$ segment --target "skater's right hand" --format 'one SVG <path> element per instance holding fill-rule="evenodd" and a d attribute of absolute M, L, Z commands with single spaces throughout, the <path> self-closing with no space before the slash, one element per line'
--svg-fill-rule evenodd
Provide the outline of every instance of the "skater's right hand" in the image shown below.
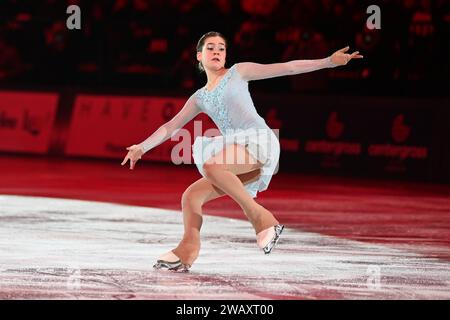
<path fill-rule="evenodd" d="M 141 158 L 144 153 L 144 151 L 141 145 L 133 145 L 125 149 L 129 151 L 128 152 L 123 161 L 121 164 L 123 166 L 129 159 L 130 161 L 130 170 L 133 170 L 135 165 Z"/>
<path fill-rule="evenodd" d="M 361 56 L 359 51 L 353 52 L 354 53 L 350 54 L 347 53 L 350 48 L 349 46 L 335 52 L 331 57 L 331 59 L 332 63 L 336 66 L 341 66 L 346 65 L 353 59 L 363 59 L 363 55 L 362 54 Z"/>

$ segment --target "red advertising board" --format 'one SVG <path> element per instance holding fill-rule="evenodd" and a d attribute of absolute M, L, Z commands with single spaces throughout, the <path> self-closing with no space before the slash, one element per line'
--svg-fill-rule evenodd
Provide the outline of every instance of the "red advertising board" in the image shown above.
<path fill-rule="evenodd" d="M 126 153 L 126 147 L 142 142 L 162 125 L 174 117 L 183 107 L 188 98 L 156 97 L 105 96 L 91 95 L 78 95 L 75 100 L 65 153 L 69 155 L 109 158 L 123 158 Z M 145 155 L 145 159 L 164 161 L 171 161 L 172 148 L 180 142 L 170 140 L 151 150 Z M 189 145 L 193 143 L 193 121 L 184 127 L 191 133 Z M 211 122 L 204 121 L 204 130 L 212 126 Z"/>
<path fill-rule="evenodd" d="M 25 152 L 43 154 L 47 153 L 49 149 L 51 134 L 56 114 L 58 100 L 58 94 L 51 93 L 18 92 L 6 91 L 0 91 L 0 151 Z"/>

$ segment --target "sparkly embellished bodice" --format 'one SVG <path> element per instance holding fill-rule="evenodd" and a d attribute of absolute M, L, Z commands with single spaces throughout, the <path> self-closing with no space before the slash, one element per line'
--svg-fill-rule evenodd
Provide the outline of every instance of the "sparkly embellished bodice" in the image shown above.
<path fill-rule="evenodd" d="M 217 86 L 209 92 L 206 87 L 201 88 L 191 95 L 180 112 L 175 115 L 172 119 L 163 125 L 153 134 L 140 144 L 144 153 L 165 141 L 173 135 L 188 122 L 196 117 L 199 113 L 204 112 L 214 121 L 223 136 L 236 133 L 236 131 L 251 129 L 264 129 L 271 132 L 264 119 L 257 113 L 248 89 L 248 81 L 244 80 L 239 73 L 236 65 L 233 65 L 222 78 Z M 326 68 L 336 67 L 330 56 L 324 59 L 308 60 L 296 60 L 283 63 L 266 65 L 264 75 L 256 73 L 251 78 L 255 80 L 290 74 L 297 74 L 309 72 Z M 272 133 L 272 138 L 276 136 Z"/>
<path fill-rule="evenodd" d="M 269 128 L 263 118 L 257 113 L 248 89 L 248 82 L 242 79 L 234 64 L 227 72 L 216 87 L 209 92 L 205 87 L 198 90 L 194 95 L 197 106 L 213 120 L 222 134 L 236 130 L 244 130 L 252 128 L 257 129 L 267 129 Z"/>

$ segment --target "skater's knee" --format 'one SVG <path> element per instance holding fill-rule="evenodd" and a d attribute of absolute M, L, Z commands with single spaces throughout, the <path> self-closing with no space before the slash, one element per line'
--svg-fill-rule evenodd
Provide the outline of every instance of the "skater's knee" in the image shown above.
<path fill-rule="evenodd" d="M 182 195 L 181 203 L 182 207 L 183 208 L 199 206 L 201 207 L 202 203 L 201 202 L 201 197 L 193 190 L 189 188 L 187 189 L 186 189 Z"/>
<path fill-rule="evenodd" d="M 203 165 L 203 171 L 204 173 L 206 178 L 210 179 L 214 179 L 219 171 L 224 170 L 224 166 L 222 164 L 210 163 L 208 162 Z"/>

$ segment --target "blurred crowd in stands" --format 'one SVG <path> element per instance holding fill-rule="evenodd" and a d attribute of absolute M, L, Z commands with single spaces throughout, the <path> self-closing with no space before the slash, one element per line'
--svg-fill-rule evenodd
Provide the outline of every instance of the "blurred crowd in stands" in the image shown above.
<path fill-rule="evenodd" d="M 52 85 L 70 85 L 96 87 L 113 87 L 192 90 L 204 84 L 204 77 L 196 70 L 195 45 L 200 36 L 208 31 L 218 31 L 229 37 L 228 66 L 235 62 L 248 61 L 267 63 L 324 57 L 347 45 L 362 52 L 366 58 L 347 67 L 330 70 L 328 78 L 319 73 L 306 77 L 289 77 L 259 88 L 290 92 L 327 90 L 329 81 L 344 82 L 351 93 L 351 83 L 384 87 L 400 83 L 441 83 L 450 80 L 450 0 L 387 0 L 383 1 L 353 0 L 87 0 L 0 0 L 0 83 Z M 67 30 L 66 25 L 66 7 L 75 3 L 81 7 L 82 30 Z M 366 26 L 367 6 L 377 3 L 381 9 L 381 30 L 369 30 Z"/>

